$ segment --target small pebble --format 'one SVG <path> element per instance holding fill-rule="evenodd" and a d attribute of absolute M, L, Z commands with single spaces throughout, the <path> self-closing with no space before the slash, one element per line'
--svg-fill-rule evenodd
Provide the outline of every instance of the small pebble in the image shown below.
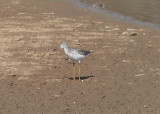
<path fill-rule="evenodd" d="M 138 33 L 134 33 L 130 34 L 130 36 L 136 36 L 137 34 Z"/>
<path fill-rule="evenodd" d="M 144 108 L 147 108 L 146 104 L 145 106 L 144 104 Z"/>

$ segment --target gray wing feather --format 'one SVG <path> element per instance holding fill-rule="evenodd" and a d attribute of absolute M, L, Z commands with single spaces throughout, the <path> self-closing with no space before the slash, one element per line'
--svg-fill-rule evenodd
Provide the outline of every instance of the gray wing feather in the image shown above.
<path fill-rule="evenodd" d="M 82 49 L 78 50 L 78 53 L 82 55 L 86 55 L 85 56 L 91 53 L 89 52 L 91 51 L 81 50 Z"/>

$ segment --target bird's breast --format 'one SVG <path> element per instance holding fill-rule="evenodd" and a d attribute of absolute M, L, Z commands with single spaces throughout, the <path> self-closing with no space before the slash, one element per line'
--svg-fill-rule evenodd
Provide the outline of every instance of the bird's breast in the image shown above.
<path fill-rule="evenodd" d="M 77 53 L 71 52 L 73 53 L 66 53 L 66 54 L 71 60 L 75 60 L 78 61 L 84 58 L 84 56 Z"/>

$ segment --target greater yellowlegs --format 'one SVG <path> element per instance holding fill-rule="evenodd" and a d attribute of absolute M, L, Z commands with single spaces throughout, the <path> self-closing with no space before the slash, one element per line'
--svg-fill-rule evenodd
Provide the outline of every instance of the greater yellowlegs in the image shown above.
<path fill-rule="evenodd" d="M 83 50 L 78 48 L 71 48 L 66 44 L 68 43 L 62 43 L 60 47 L 65 49 L 64 50 L 65 54 L 69 57 L 67 58 L 71 59 L 73 62 L 73 80 L 76 80 L 75 75 L 75 62 L 74 61 L 78 61 L 79 65 L 79 80 L 81 80 L 80 77 L 81 70 L 81 66 L 80 63 L 82 59 L 83 59 L 90 54 L 90 51 Z"/>

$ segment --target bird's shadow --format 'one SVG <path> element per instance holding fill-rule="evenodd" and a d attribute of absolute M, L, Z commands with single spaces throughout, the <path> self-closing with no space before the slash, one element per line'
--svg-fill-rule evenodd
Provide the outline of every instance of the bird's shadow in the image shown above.
<path fill-rule="evenodd" d="M 95 76 L 84 76 L 80 77 L 81 80 L 85 80 L 93 77 Z M 71 77 L 67 79 L 73 80 L 73 77 Z M 79 77 L 75 77 L 76 80 L 79 80 Z"/>

